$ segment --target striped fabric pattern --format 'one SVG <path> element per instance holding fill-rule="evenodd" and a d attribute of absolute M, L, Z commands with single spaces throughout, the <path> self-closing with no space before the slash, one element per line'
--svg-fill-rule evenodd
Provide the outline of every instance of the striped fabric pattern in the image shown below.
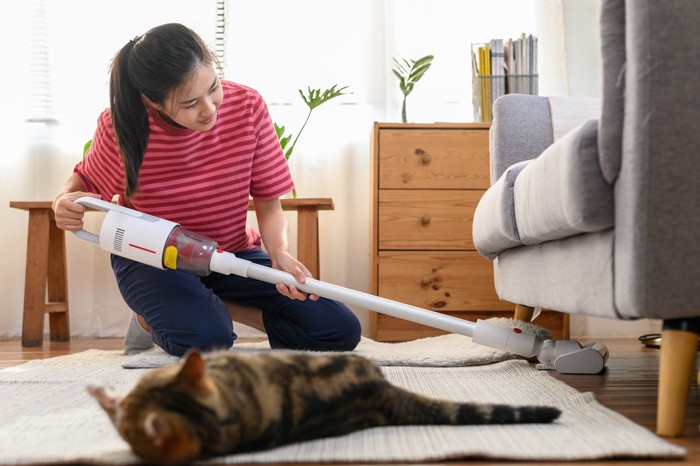
<path fill-rule="evenodd" d="M 216 240 L 223 249 L 233 252 L 247 250 L 259 244 L 259 235 L 246 225 L 248 198 L 273 199 L 291 191 L 294 187 L 290 172 L 279 144 L 266 106 L 260 95 L 251 88 L 223 80 L 224 98 L 218 112 L 218 121 L 213 129 L 202 132 L 171 126 L 156 111 L 150 114 L 150 138 L 139 176 L 139 188 L 128 207 L 179 223 L 185 228 Z M 88 191 L 96 193 L 108 200 L 124 192 L 125 187 L 123 166 L 112 125 L 110 112 L 108 108 L 100 115 L 92 146 L 82 162 L 76 165 L 74 172 L 81 180 Z"/>

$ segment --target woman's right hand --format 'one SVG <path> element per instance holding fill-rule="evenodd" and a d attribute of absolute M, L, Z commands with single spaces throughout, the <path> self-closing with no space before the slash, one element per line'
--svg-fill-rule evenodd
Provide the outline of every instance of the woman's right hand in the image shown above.
<path fill-rule="evenodd" d="M 102 196 L 92 193 L 79 191 L 64 193 L 57 196 L 53 203 L 53 209 L 55 218 L 55 222 L 58 228 L 68 231 L 76 231 L 83 228 L 83 217 L 87 207 L 74 202 L 81 197 L 92 197 L 100 200 Z"/>

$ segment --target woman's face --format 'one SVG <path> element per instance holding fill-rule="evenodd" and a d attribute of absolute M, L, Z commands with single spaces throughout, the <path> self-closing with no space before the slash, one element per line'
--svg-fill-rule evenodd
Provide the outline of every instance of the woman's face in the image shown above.
<path fill-rule="evenodd" d="M 166 118 L 183 127 L 198 131 L 207 131 L 213 128 L 217 120 L 217 111 L 223 99 L 223 92 L 221 84 L 212 66 L 205 64 L 200 64 L 186 81 L 180 86 L 170 93 L 164 104 L 155 108 Z"/>

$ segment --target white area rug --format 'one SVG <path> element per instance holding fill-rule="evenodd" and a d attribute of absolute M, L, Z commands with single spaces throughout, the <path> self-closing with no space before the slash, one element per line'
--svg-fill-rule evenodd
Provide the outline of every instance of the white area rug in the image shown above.
<path fill-rule="evenodd" d="M 463 335 L 455 334 L 446 334 L 441 336 L 425 338 L 401 343 L 389 343 L 379 342 L 363 337 L 353 353 L 366 357 L 383 366 L 425 366 L 440 367 L 482 365 L 513 359 L 523 358 L 516 355 L 473 343 L 471 338 Z M 125 357 L 122 367 L 127 368 L 152 368 L 176 363 L 179 358 L 168 354 L 158 347 L 151 350 Z M 265 340 L 257 343 L 235 343 L 231 351 L 262 351 L 270 349 L 269 343 Z"/>
<path fill-rule="evenodd" d="M 387 366 L 382 369 L 392 382 L 405 388 L 431 396 L 456 400 L 556 406 L 564 411 L 562 417 L 552 425 L 469 426 L 417 426 L 374 428 L 344 436 L 295 444 L 264 452 L 228 456 L 215 459 L 216 463 L 407 462 L 431 461 L 464 458 L 486 458 L 502 460 L 583 460 L 609 458 L 683 458 L 686 451 L 661 439 L 649 431 L 599 404 L 592 394 L 579 392 L 521 360 L 511 360 L 489 365 L 462 367 Z M 108 383 L 125 392 L 146 369 L 123 369 L 125 358 L 119 351 L 90 350 L 78 354 L 28 362 L 20 366 L 0 370 L 0 464 L 18 464 L 59 462 L 78 462 L 122 464 L 138 462 L 125 443 L 121 440 L 105 415 L 83 387 L 90 382 Z"/>
<path fill-rule="evenodd" d="M 471 337 L 455 333 L 419 339 L 401 343 L 390 343 L 378 342 L 363 336 L 353 353 L 366 357 L 383 366 L 422 366 L 441 367 L 483 365 L 513 359 L 523 359 L 523 357 L 478 344 L 473 343 Z M 151 350 L 128 356 L 121 365 L 125 368 L 152 368 L 176 363 L 179 358 L 168 354 L 157 347 Z M 534 334 L 541 340 L 552 339 L 550 331 L 533 323 L 528 323 L 505 318 L 489 318 L 489 322 L 509 327 L 515 326 Z M 271 349 L 267 340 L 257 343 L 235 343 L 230 351 L 258 351 Z"/>

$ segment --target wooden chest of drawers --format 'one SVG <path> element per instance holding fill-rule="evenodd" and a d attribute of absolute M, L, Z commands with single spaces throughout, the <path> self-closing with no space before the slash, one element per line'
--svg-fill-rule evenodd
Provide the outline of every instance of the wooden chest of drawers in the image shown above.
<path fill-rule="evenodd" d="M 375 123 L 372 134 L 372 163 L 370 263 L 371 292 L 386 298 L 471 320 L 496 316 L 513 317 L 514 304 L 499 300 L 494 289 L 492 264 L 475 251 L 472 240 L 472 219 L 477 203 L 489 185 L 489 124 L 397 124 Z M 441 334 L 446 332 L 386 315 L 370 312 L 370 337 L 382 341 L 402 341 Z M 562 336 L 564 323 L 561 313 L 547 312 L 536 321 L 552 330 L 557 338 Z"/>

